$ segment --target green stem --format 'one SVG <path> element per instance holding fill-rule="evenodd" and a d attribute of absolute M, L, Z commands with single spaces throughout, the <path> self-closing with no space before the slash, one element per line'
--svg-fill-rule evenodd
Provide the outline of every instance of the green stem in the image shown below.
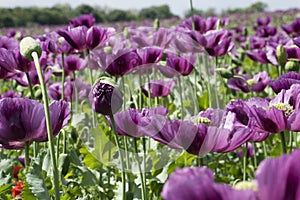
<path fill-rule="evenodd" d="M 152 106 L 151 103 L 151 91 L 150 76 L 150 72 L 147 71 L 147 75 L 148 87 L 148 106 L 151 107 Z"/>
<path fill-rule="evenodd" d="M 190 6 L 192 21 L 192 30 L 195 30 L 195 25 L 194 12 L 193 4 L 193 0 L 190 0 Z"/>
<path fill-rule="evenodd" d="M 264 155 L 265 159 L 268 158 L 267 152 L 266 143 L 264 140 L 263 143 L 262 141 Z"/>
<path fill-rule="evenodd" d="M 215 69 L 214 74 L 215 86 L 214 90 L 215 92 L 216 104 L 217 108 L 220 108 L 220 105 L 218 93 L 218 87 L 217 74 Z M 218 57 L 216 57 L 215 60 L 216 63 L 215 68 L 216 69 L 218 65 Z"/>
<path fill-rule="evenodd" d="M 28 83 L 29 88 L 30 92 L 30 97 L 31 99 L 35 99 L 35 97 L 32 85 L 29 74 L 28 72 L 25 72 Z M 36 157 L 39 151 L 39 147 L 37 142 L 34 142 L 33 145 L 33 149 L 34 157 Z"/>
<path fill-rule="evenodd" d="M 279 133 L 280 135 L 282 146 L 282 153 L 285 154 L 287 153 L 286 144 L 286 142 L 284 132 Z"/>
<path fill-rule="evenodd" d="M 59 177 L 56 160 L 55 153 L 54 142 L 52 132 L 52 128 L 50 115 L 49 104 L 46 87 L 45 84 L 44 79 L 37 52 L 33 52 L 31 56 L 32 56 L 35 64 L 38 75 L 40 82 L 42 92 L 44 107 L 46 122 L 48 138 L 48 147 L 50 150 L 53 172 L 54 183 L 54 187 L 55 199 L 58 200 L 60 199 Z"/>
<path fill-rule="evenodd" d="M 28 142 L 29 141 L 25 142 L 25 165 L 26 167 L 30 165 L 30 161 L 29 154 L 30 143 Z"/>
<path fill-rule="evenodd" d="M 210 74 L 208 66 L 208 59 L 206 55 L 204 53 L 202 56 L 204 60 L 204 64 L 205 72 L 207 80 L 206 79 L 207 84 L 207 88 L 209 97 L 209 107 L 212 108 L 212 98 L 213 100 L 212 94 L 212 90 L 210 82 L 210 77 L 209 79 Z"/>
<path fill-rule="evenodd" d="M 26 74 L 26 77 L 27 79 L 30 92 L 30 95 L 31 99 L 35 99 L 35 95 L 34 94 L 32 85 L 29 74 L 28 72 L 24 73 Z"/>
<path fill-rule="evenodd" d="M 141 166 L 139 159 L 138 152 L 139 154 L 137 146 L 137 140 L 138 139 L 134 138 L 134 145 L 136 156 L 137 163 L 138 165 L 139 173 L 141 181 L 142 189 L 141 188 L 142 192 L 142 200 L 146 200 L 146 190 L 145 186 L 144 179 L 142 171 Z"/>
<path fill-rule="evenodd" d="M 77 114 L 78 110 L 78 89 L 76 83 L 76 73 L 74 70 L 73 74 L 74 82 L 74 88 L 75 96 L 74 94 L 75 98 L 75 111 Z"/>
<path fill-rule="evenodd" d="M 184 107 L 183 103 L 182 88 L 181 78 L 182 77 L 178 76 L 178 80 L 179 90 L 180 99 L 181 109 L 181 120 L 185 119 L 184 118 Z"/>
<path fill-rule="evenodd" d="M 128 139 L 127 137 L 123 137 L 124 146 L 125 150 L 125 160 L 126 160 L 125 164 L 126 164 L 125 168 L 128 169 L 129 169 L 130 165 L 129 163 L 128 146 Z M 123 98 L 126 103 L 125 95 L 126 93 L 125 83 L 125 79 L 123 75 L 121 78 L 123 93 Z M 130 181 L 128 181 L 128 185 L 129 191 L 131 191 L 132 185 Z M 126 104 L 124 102 L 123 104 L 123 110 L 127 109 L 126 108 Z M 126 172 L 128 180 L 130 180 L 130 175 L 131 174 L 127 173 Z"/>
<path fill-rule="evenodd" d="M 92 72 L 91 61 L 90 57 L 90 53 L 89 49 L 86 49 L 88 60 L 89 76 L 91 87 L 93 87 L 94 82 Z M 96 127 L 97 122 L 96 121 L 96 113 L 92 111 L 92 123 L 93 127 Z"/>
<path fill-rule="evenodd" d="M 289 131 L 290 145 L 290 154 L 292 152 L 293 148 L 293 140 L 294 142 L 293 138 L 294 140 L 293 133 L 292 131 Z"/>
<path fill-rule="evenodd" d="M 246 181 L 246 176 L 247 162 L 248 143 L 246 141 L 246 145 L 243 149 L 243 181 Z"/>
<path fill-rule="evenodd" d="M 257 160 L 256 149 L 256 145 L 253 141 L 252 145 L 253 145 L 254 154 L 253 158 L 255 170 L 257 167 Z"/>
<path fill-rule="evenodd" d="M 62 62 L 62 81 L 61 79 L 62 83 L 62 89 L 61 98 L 63 101 L 65 97 L 64 90 L 65 76 L 65 68 L 64 57 L 64 53 L 61 54 Z"/>
<path fill-rule="evenodd" d="M 122 174 L 122 200 L 125 200 L 126 196 L 125 194 L 126 186 L 126 182 L 124 160 L 123 154 L 120 147 L 120 142 L 118 138 L 115 124 L 114 117 L 112 114 L 109 116 L 110 118 L 113 130 L 114 136 L 115 141 L 118 149 L 118 151 L 120 158 Z"/>

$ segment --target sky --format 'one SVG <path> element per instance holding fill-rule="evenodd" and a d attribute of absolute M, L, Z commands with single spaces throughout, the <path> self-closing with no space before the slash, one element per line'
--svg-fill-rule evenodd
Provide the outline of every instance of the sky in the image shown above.
<path fill-rule="evenodd" d="M 189 0 L 155 0 L 157 1 L 149 0 L 87 0 L 74 0 L 70 1 L 64 0 L 32 0 L 28 1 L 20 0 L 0 0 L 0 7 L 8 7 L 12 8 L 18 6 L 22 7 L 35 6 L 46 7 L 50 7 L 56 4 L 63 4 L 67 3 L 75 8 L 79 5 L 84 4 L 88 4 L 92 6 L 99 5 L 97 6 L 110 8 L 123 9 L 125 10 L 130 9 L 140 9 L 148 7 L 155 5 L 159 5 L 168 4 L 173 14 L 183 16 L 185 11 L 187 11 L 190 7 Z M 215 8 L 219 12 L 226 9 L 231 8 L 245 8 L 258 1 L 259 0 L 193 0 L 194 8 L 204 10 L 211 8 Z M 290 8 L 300 8 L 300 0 L 260 0 L 268 5 L 268 10 L 272 11 L 277 10 L 282 10 Z"/>

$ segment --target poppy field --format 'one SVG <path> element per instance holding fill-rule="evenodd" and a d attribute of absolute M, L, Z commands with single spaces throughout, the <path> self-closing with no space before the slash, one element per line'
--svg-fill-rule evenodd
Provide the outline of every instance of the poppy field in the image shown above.
<path fill-rule="evenodd" d="M 92 13 L 69 19 L 69 25 L 22 29 L 2 28 L 0 32 L 0 199 L 60 199 L 64 200 L 113 199 L 129 200 L 134 199 L 150 200 L 154 199 L 175 200 L 217 199 L 224 200 L 287 200 L 300 199 L 300 170 L 298 166 L 300 159 L 299 140 L 300 121 L 300 21 L 298 8 L 283 11 L 238 13 L 227 16 L 216 16 L 206 17 L 195 15 L 185 19 L 142 21 L 131 23 L 97 24 Z"/>

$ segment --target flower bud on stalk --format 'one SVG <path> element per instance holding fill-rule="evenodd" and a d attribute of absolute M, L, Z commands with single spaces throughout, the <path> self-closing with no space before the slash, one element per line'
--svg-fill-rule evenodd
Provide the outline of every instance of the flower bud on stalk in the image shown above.
<path fill-rule="evenodd" d="M 299 71 L 300 65 L 299 61 L 293 60 L 289 60 L 289 61 L 285 63 L 285 70 L 288 71 Z"/>
<path fill-rule="evenodd" d="M 284 67 L 286 63 L 287 55 L 286 50 L 282 44 L 281 44 L 277 46 L 276 51 L 276 55 L 278 59 L 278 62 L 281 67 Z"/>
<path fill-rule="evenodd" d="M 121 107 L 123 103 L 123 100 L 122 95 L 112 82 L 107 79 L 102 79 L 94 85 L 94 86 L 90 93 L 90 101 L 92 105 L 93 110 L 98 113 L 105 115 L 111 115 L 117 112 Z"/>

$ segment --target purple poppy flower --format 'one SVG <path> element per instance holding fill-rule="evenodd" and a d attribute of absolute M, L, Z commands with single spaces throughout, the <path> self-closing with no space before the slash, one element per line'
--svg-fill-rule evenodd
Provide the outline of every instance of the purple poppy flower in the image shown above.
<path fill-rule="evenodd" d="M 12 80 L 13 79 L 19 84 L 24 87 L 28 87 L 29 86 L 27 78 L 24 72 L 20 72 L 22 73 L 17 73 L 12 76 Z M 30 80 L 32 85 L 35 85 L 40 84 L 36 69 L 31 71 L 27 73 L 29 73 Z M 43 70 L 44 76 L 44 81 L 47 83 L 50 79 L 51 76 L 53 72 L 50 68 L 50 70 L 44 71 Z"/>
<path fill-rule="evenodd" d="M 251 86 L 253 91 L 258 92 L 262 92 L 270 82 L 272 80 L 268 77 L 268 73 L 265 71 L 261 72 L 257 73 L 259 74 L 254 75 L 252 79 L 248 80 L 248 82 Z"/>
<path fill-rule="evenodd" d="M 166 116 L 168 112 L 167 108 L 165 108 L 161 106 L 160 106 L 156 108 L 144 108 L 141 110 L 130 108 L 124 111 L 120 112 L 119 112 L 114 115 L 117 132 L 120 135 L 133 137 L 150 136 L 154 135 L 160 130 L 161 130 L 166 120 Z"/>
<path fill-rule="evenodd" d="M 75 18 L 69 19 L 69 23 L 74 27 L 83 26 L 89 27 L 88 28 L 94 25 L 95 21 L 95 17 L 94 19 L 93 14 L 84 14 L 80 16 Z"/>
<path fill-rule="evenodd" d="M 45 48 L 44 50 L 48 52 L 51 52 L 57 54 L 64 53 L 68 54 L 74 52 L 74 47 L 73 47 L 66 41 L 64 37 L 60 36 L 57 32 L 52 32 L 46 35 L 46 41 L 44 42 Z"/>
<path fill-rule="evenodd" d="M 287 125 L 286 130 L 299 131 L 300 131 L 300 126 L 299 122 L 300 116 L 299 117 L 300 101 L 300 95 L 299 97 L 300 89 L 300 84 L 294 84 L 287 90 L 283 90 L 270 101 L 270 105 L 282 111 L 286 121 L 287 121 Z M 276 123 L 279 125 L 280 121 Z M 274 117 L 278 118 L 278 115 Z"/>
<path fill-rule="evenodd" d="M 119 90 L 112 85 L 107 83 L 101 82 L 97 82 L 92 89 L 89 95 L 90 102 L 92 105 L 93 110 L 98 113 L 105 115 L 111 115 L 117 112 L 121 107 L 123 103 L 123 99 L 122 95 Z"/>
<path fill-rule="evenodd" d="M 277 27 L 275 26 L 261 26 L 257 28 L 257 29 L 256 35 L 259 37 L 269 37 L 273 36 L 277 34 Z"/>
<path fill-rule="evenodd" d="M 137 53 L 141 59 L 141 65 L 151 64 L 153 63 L 157 63 L 161 60 L 163 52 L 164 51 L 160 48 L 152 47 L 145 47 L 140 49 L 139 50 L 138 48 Z"/>
<path fill-rule="evenodd" d="M 125 53 L 122 49 L 122 51 L 120 51 L 115 55 L 110 56 L 106 62 L 108 65 L 105 71 L 114 76 L 122 76 L 134 69 L 136 67 L 140 65 L 141 61 L 140 57 L 139 56 L 136 51 L 137 50 L 125 51 Z"/>
<path fill-rule="evenodd" d="M 250 91 L 247 85 L 243 79 L 248 80 L 251 78 L 250 75 L 246 74 L 240 74 L 236 76 L 238 76 L 243 78 L 244 79 L 238 78 L 230 78 L 228 81 L 228 86 L 229 88 L 237 91 L 241 91 L 246 93 L 250 92 Z"/>
<path fill-rule="evenodd" d="M 253 158 L 254 156 L 254 152 L 255 154 L 254 149 L 254 145 L 253 147 L 252 143 L 248 143 L 247 146 L 247 157 Z M 236 151 L 236 153 L 238 156 L 238 157 L 242 158 L 243 156 L 243 149 L 239 149 L 241 150 Z M 246 145 L 243 145 L 243 147 L 244 149 Z"/>
<path fill-rule="evenodd" d="M 269 62 L 268 58 L 267 57 L 267 52 L 265 50 L 257 49 L 255 50 L 251 50 L 253 51 L 246 52 L 246 55 L 251 59 L 256 62 L 259 62 L 263 64 L 268 64 Z"/>
<path fill-rule="evenodd" d="M 202 44 L 205 48 L 205 49 L 210 56 L 220 56 L 225 55 L 225 54 L 233 49 L 235 45 L 231 42 L 231 32 L 224 30 L 211 30 L 213 31 L 209 31 L 203 35 L 205 38 L 205 39 Z"/>
<path fill-rule="evenodd" d="M 65 75 L 68 76 L 73 74 L 73 72 L 82 70 L 87 67 L 88 61 L 87 63 L 87 59 L 82 59 L 77 56 L 73 55 L 69 55 L 69 56 L 64 57 L 64 65 Z M 60 56 L 58 59 L 58 63 L 61 70 L 62 68 L 62 60 Z"/>
<path fill-rule="evenodd" d="M 15 68 L 16 69 L 18 64 L 16 60 L 14 51 L 5 49 L 4 48 L 0 48 L 0 68 L 2 68 L 2 70 L 6 70 L 8 72 L 15 72 Z"/>
<path fill-rule="evenodd" d="M 293 48 L 286 48 L 287 58 L 288 59 L 295 59 L 299 61 L 300 61 L 300 48 L 295 48 L 291 47 Z"/>
<path fill-rule="evenodd" d="M 0 39 L 0 48 L 3 48 L 9 50 L 15 50 L 19 48 L 19 43 L 17 39 L 13 37 L 1 36 Z"/>
<path fill-rule="evenodd" d="M 297 38 L 293 38 L 293 43 L 300 48 L 300 37 L 295 37 Z"/>
<path fill-rule="evenodd" d="M 173 33 L 171 29 L 165 28 L 159 28 L 155 33 L 154 31 L 153 36 L 152 45 L 155 46 L 163 48 L 167 48 L 173 37 L 172 35 Z"/>
<path fill-rule="evenodd" d="M 283 89 L 287 90 L 288 89 L 294 84 L 300 84 L 300 74 L 299 74 L 295 72 L 289 72 L 279 77 L 278 79 L 271 82 L 269 84 L 275 93 L 278 93 Z"/>
<path fill-rule="evenodd" d="M 258 185 L 258 196 L 262 199 L 282 200 L 291 199 L 300 199 L 300 171 L 298 170 L 298 166 L 300 158 L 300 150 L 296 149 L 289 155 L 283 155 L 277 158 L 270 158 L 265 160 L 261 163 L 256 171 L 255 175 Z"/>
<path fill-rule="evenodd" d="M 150 96 L 151 98 L 158 97 L 164 97 L 170 94 L 175 85 L 175 81 L 173 80 L 166 81 L 162 80 L 151 80 L 150 83 L 151 84 L 147 83 L 146 84 L 142 86 L 142 91 L 147 97 L 150 91 Z M 150 90 L 149 92 L 149 88 L 150 86 Z"/>
<path fill-rule="evenodd" d="M 243 138 L 240 138 L 243 143 L 247 142 L 248 141 L 257 141 L 259 142 L 265 140 L 270 134 L 271 133 L 265 130 L 265 129 L 262 121 L 257 121 L 261 119 L 259 117 L 255 117 L 255 110 L 254 106 L 259 105 L 262 112 L 263 112 L 264 108 L 268 108 L 269 104 L 268 100 L 264 99 L 257 98 L 253 98 L 245 102 L 245 101 L 239 100 L 239 99 L 229 103 L 226 107 L 227 116 L 233 116 L 229 118 L 233 119 L 232 120 L 228 120 L 228 124 L 231 121 L 231 127 L 233 127 L 233 129 L 249 131 L 245 134 L 244 133 Z"/>
<path fill-rule="evenodd" d="M 206 19 L 201 18 L 199 15 L 194 15 L 194 19 L 195 31 L 196 31 L 203 34 L 204 33 L 208 32 L 207 31 L 216 29 L 217 25 L 219 19 L 216 17 L 209 17 Z M 179 25 L 179 27 L 186 28 L 190 30 L 193 30 L 193 24 L 192 26 L 193 21 L 191 17 L 183 21 L 183 23 Z"/>
<path fill-rule="evenodd" d="M 195 37 L 201 37 L 205 38 L 199 32 L 195 31 L 188 31 L 188 32 L 184 30 L 183 31 L 179 30 L 174 33 L 174 36 L 170 44 L 170 48 L 172 52 L 187 53 L 197 53 L 202 52 L 204 51 L 204 47 L 197 42 L 197 38 L 196 40 Z"/>
<path fill-rule="evenodd" d="M 281 27 L 283 30 L 284 31 L 289 35 L 295 36 L 299 36 L 300 34 L 300 18 L 296 18 L 293 22 L 290 23 L 292 24 L 281 24 Z"/>
<path fill-rule="evenodd" d="M 75 101 L 75 96 L 74 87 L 76 87 L 78 92 L 78 100 L 82 100 L 84 98 L 88 97 L 89 92 L 91 88 L 89 84 L 84 82 L 83 82 L 81 78 L 77 78 L 76 77 L 75 82 L 73 78 L 71 79 L 67 79 L 64 85 L 64 94 L 65 98 L 64 100 L 68 102 L 73 101 Z M 53 100 L 59 100 L 61 99 L 62 91 L 62 86 L 61 82 L 56 82 L 58 83 L 54 83 L 49 86 L 48 91 L 49 98 Z"/>
<path fill-rule="evenodd" d="M 16 69 L 23 72 L 27 72 L 31 71 L 35 69 L 35 65 L 34 65 L 33 61 L 31 61 L 23 57 L 20 53 L 20 51 L 17 51 L 15 55 L 17 62 L 17 64 Z"/>
<path fill-rule="evenodd" d="M 47 141 L 47 134 L 45 118 L 43 104 L 33 100 L 20 98 L 5 98 L 0 100 L 0 120 L 1 118 L 0 128 L 1 132 L 0 137 L 0 147 L 9 149 L 14 148 L 21 149 L 19 148 L 24 148 L 25 142 L 33 142 L 31 141 L 43 142 Z M 58 134 L 61 128 L 66 125 L 69 118 L 70 111 L 67 103 L 62 101 L 57 102 L 53 102 L 50 106 L 51 124 L 52 122 L 53 134 L 54 138 Z"/>
<path fill-rule="evenodd" d="M 192 121 L 187 120 L 183 121 L 179 120 L 167 120 L 164 124 L 164 125 L 161 129 L 161 126 L 157 128 L 158 132 L 157 134 L 150 136 L 153 139 L 172 148 L 177 149 L 185 149 L 189 148 L 193 141 L 197 133 L 197 126 L 194 125 Z M 190 134 L 185 134 L 188 132 Z M 156 123 L 155 126 L 157 126 Z"/>
<path fill-rule="evenodd" d="M 258 25 L 259 26 L 263 26 L 267 25 L 271 22 L 271 18 L 268 14 L 264 19 L 260 17 L 258 17 L 256 21 Z"/>
<path fill-rule="evenodd" d="M 251 86 L 251 90 L 258 93 L 264 91 L 264 90 L 271 80 L 269 79 L 268 74 L 267 72 L 263 71 L 264 72 L 259 72 L 259 73 L 253 76 L 253 78 L 249 77 L 251 76 L 247 74 L 240 74 L 236 76 L 240 76 L 242 78 L 233 77 L 235 78 L 230 78 L 228 81 L 228 87 L 234 90 L 238 91 L 242 91 L 246 93 L 250 92 L 248 85 Z M 244 82 L 247 81 L 247 83 Z"/>
<path fill-rule="evenodd" d="M 237 148 L 250 138 L 249 129 L 233 127 L 233 115 L 229 116 L 230 115 L 224 116 L 225 112 L 221 110 L 210 109 L 204 112 L 201 112 L 190 120 L 181 121 L 179 120 L 173 120 L 167 121 L 162 128 L 157 134 L 150 137 L 157 141 L 170 147 L 176 149 L 183 149 L 192 154 L 201 156 L 206 154 L 210 152 L 228 152 L 233 150 Z M 188 132 L 190 134 L 185 134 Z"/>
<path fill-rule="evenodd" d="M 176 75 L 179 74 L 183 75 L 181 76 L 186 76 L 190 74 L 192 71 L 194 67 L 192 63 L 187 59 L 182 57 L 178 57 L 173 55 L 169 55 L 166 61 L 166 67 L 161 67 L 159 68 L 160 70 L 166 77 L 171 78 Z"/>
<path fill-rule="evenodd" d="M 109 38 L 115 34 L 115 30 L 111 28 L 111 29 L 104 28 L 96 26 L 93 26 L 89 28 L 86 33 L 86 47 L 89 49 L 93 49 L 100 45 L 103 45 Z"/>
<path fill-rule="evenodd" d="M 200 199 L 207 200 L 217 199 L 220 200 L 225 200 L 229 199 L 236 200 L 242 199 L 249 200 L 253 200 L 257 199 L 256 194 L 253 190 L 238 190 L 234 189 L 227 185 L 219 183 L 214 182 L 213 172 L 209 169 L 204 167 L 200 167 L 190 168 L 186 167 L 182 169 L 178 169 L 170 175 L 168 179 L 164 185 L 161 195 L 165 200 L 179 200 L 183 199 L 196 200 Z"/>
<path fill-rule="evenodd" d="M 5 98 L 17 98 L 21 97 L 21 93 L 16 94 L 14 91 L 15 90 L 10 90 L 2 94 L 0 94 L 0 99 Z"/>
<path fill-rule="evenodd" d="M 250 36 L 250 50 L 258 49 L 260 50 L 264 47 L 266 46 L 266 42 L 265 39 L 261 38 L 262 37 L 258 37 L 254 35 L 252 36 Z"/>
<path fill-rule="evenodd" d="M 83 26 L 79 26 L 74 28 L 69 28 L 65 30 L 60 30 L 57 32 L 60 36 L 64 37 L 67 42 L 74 48 L 78 50 L 82 50 L 86 48 L 86 37 L 87 27 Z"/>

